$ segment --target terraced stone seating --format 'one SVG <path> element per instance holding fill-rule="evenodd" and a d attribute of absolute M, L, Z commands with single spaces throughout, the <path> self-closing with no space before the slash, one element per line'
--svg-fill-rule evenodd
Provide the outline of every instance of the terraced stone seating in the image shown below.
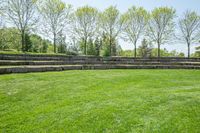
<path fill-rule="evenodd" d="M 182 58 L 168 57 L 157 59 L 159 58 L 152 58 L 144 59 L 140 58 L 120 57 L 105 57 L 83 56 L 74 56 L 52 55 L 36 55 L 18 54 L 14 55 L 4 54 L 0 54 L 0 74 L 16 73 L 39 72 L 54 71 L 73 70 L 77 70 L 100 69 L 200 69 L 200 58 Z"/>

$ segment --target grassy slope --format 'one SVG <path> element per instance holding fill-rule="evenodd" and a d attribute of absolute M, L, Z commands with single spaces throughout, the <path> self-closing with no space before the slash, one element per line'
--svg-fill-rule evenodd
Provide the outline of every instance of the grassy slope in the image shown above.
<path fill-rule="evenodd" d="M 76 132 L 153 132 L 200 132 L 200 71 L 190 70 L 111 70 L 109 71 L 73 71 L 46 73 L 40 73 L 12 75 L 4 75 L 0 76 L 0 132 L 41 132 L 66 131 L 75 133 Z"/>

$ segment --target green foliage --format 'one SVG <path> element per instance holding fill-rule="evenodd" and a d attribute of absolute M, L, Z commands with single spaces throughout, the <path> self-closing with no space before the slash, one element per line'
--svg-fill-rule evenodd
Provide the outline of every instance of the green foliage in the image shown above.
<path fill-rule="evenodd" d="M 119 35 L 122 30 L 125 19 L 122 15 L 121 17 L 119 10 L 116 7 L 112 6 L 111 6 L 107 8 L 104 12 L 100 13 L 100 26 L 103 33 L 101 33 L 107 36 L 106 42 L 107 41 L 108 41 L 109 47 L 109 55 L 114 56 L 116 55 L 116 50 L 115 52 L 116 47 L 117 37 L 119 37 Z M 107 55 L 107 54 L 108 53 L 104 54 Z M 107 48 L 106 49 L 107 51 Z"/>
<path fill-rule="evenodd" d="M 74 36 L 80 40 L 81 40 L 81 48 L 83 48 L 83 52 L 86 56 L 88 53 L 88 49 L 87 47 L 89 39 L 92 38 L 92 40 L 95 36 L 95 34 L 97 34 L 99 26 L 98 28 L 98 10 L 95 8 L 87 6 L 85 6 L 80 8 L 79 8 L 75 11 L 73 21 L 73 32 Z"/>
<path fill-rule="evenodd" d="M 94 44 L 92 39 L 90 38 L 87 45 L 88 45 L 87 55 L 96 55 L 96 53 L 95 44 Z"/>
<path fill-rule="evenodd" d="M 38 14 L 36 14 L 36 0 L 8 0 L 4 2 L 6 3 L 5 4 L 3 8 L 3 14 L 10 26 L 14 26 L 18 31 L 18 35 L 19 33 L 21 37 L 21 50 L 24 52 L 26 52 L 26 49 L 30 46 L 26 46 L 26 41 L 28 38 L 28 36 L 26 36 L 30 31 L 34 29 L 38 21 L 37 22 L 37 18 Z"/>
<path fill-rule="evenodd" d="M 143 39 L 142 43 L 139 47 L 138 50 L 138 54 L 140 57 L 145 58 L 151 57 L 153 47 L 151 46 L 153 45 L 146 41 L 148 40 L 144 39 Z"/>
<path fill-rule="evenodd" d="M 57 51 L 56 41 L 58 38 L 56 37 L 60 36 L 58 34 L 64 30 L 68 24 L 71 17 L 71 5 L 67 5 L 63 2 L 60 0 L 40 0 L 40 2 L 38 2 L 38 8 L 40 15 L 41 13 L 42 18 L 42 22 L 44 29 L 43 27 L 43 32 L 44 32 L 49 35 L 49 39 L 50 37 L 53 41 L 54 53 L 58 52 Z"/>
<path fill-rule="evenodd" d="M 120 56 L 125 57 L 133 57 L 134 55 L 134 51 L 132 50 L 123 50 L 120 55 Z"/>
<path fill-rule="evenodd" d="M 17 29 L 13 28 L 2 28 L 4 29 L 0 29 L 0 50 L 4 50 L 8 51 L 9 49 L 17 51 L 21 51 L 21 38 L 20 34 L 19 34 Z M 48 52 L 48 46 L 52 45 L 51 44 L 51 42 L 47 40 L 44 40 L 39 36 L 35 34 L 31 35 L 25 34 L 25 43 L 26 41 L 25 50 L 27 52 L 43 53 L 47 53 Z M 51 50 L 49 50 L 50 54 L 51 52 Z"/>
<path fill-rule="evenodd" d="M 0 30 L 0 48 L 1 50 L 12 49 L 16 49 L 18 51 L 22 50 L 21 49 L 21 38 L 19 33 L 17 29 L 13 28 L 3 28 L 1 29 Z"/>
<path fill-rule="evenodd" d="M 85 44 L 83 43 L 85 43 L 83 38 L 79 40 L 78 43 L 82 54 L 83 53 L 84 55 L 85 49 Z M 87 45 L 86 46 L 87 48 Z"/>
<path fill-rule="evenodd" d="M 100 14 L 101 19 L 102 23 L 103 24 L 104 24 L 109 27 L 109 25 L 110 23 L 110 26 L 114 26 L 116 24 L 120 22 L 118 21 L 120 17 L 120 13 L 118 9 L 116 7 L 112 6 L 111 6 L 109 7 L 105 10 L 105 11 Z"/>
<path fill-rule="evenodd" d="M 32 52 L 31 48 L 32 50 L 32 43 L 30 39 L 30 36 L 27 34 L 25 34 L 25 51 L 28 52 Z M 35 52 L 35 51 L 34 50 L 34 52 Z"/>
<path fill-rule="evenodd" d="M 88 21 L 88 23 L 91 19 L 90 20 L 90 16 L 91 18 L 96 16 L 98 14 L 98 10 L 95 8 L 88 6 L 83 6 L 85 7 L 81 7 L 76 10 L 75 14 L 79 19 L 80 22 Z"/>
<path fill-rule="evenodd" d="M 102 48 L 101 55 L 104 56 L 111 56 L 110 51 L 109 38 L 110 37 L 106 36 L 106 34 L 103 34 L 102 41 Z"/>
<path fill-rule="evenodd" d="M 0 51 L 6 50 L 7 51 L 11 50 L 28 52 L 45 53 L 51 53 L 52 51 L 62 53 L 76 54 L 112 56 L 125 55 L 129 56 L 131 55 L 130 51 L 123 51 L 118 43 L 118 39 L 122 38 L 134 45 L 134 56 L 147 56 L 148 46 L 147 44 L 140 46 L 139 53 L 136 52 L 138 47 L 137 44 L 141 37 L 148 39 L 147 42 L 152 42 L 153 45 L 157 45 L 157 53 L 154 48 L 152 55 L 158 54 L 158 57 L 163 56 L 184 56 L 184 54 L 174 51 L 160 50 L 162 44 L 169 44 L 176 36 L 174 35 L 175 25 L 174 19 L 176 16 L 176 12 L 173 8 L 165 7 L 154 8 L 149 14 L 143 7 L 137 7 L 133 6 L 126 12 L 122 15 L 116 6 L 111 6 L 99 13 L 98 9 L 87 5 L 78 8 L 72 12 L 72 6 L 64 3 L 62 0 L 30 0 L 26 1 L 12 0 L 1 2 L 0 9 Z M 188 58 L 190 54 L 190 44 L 198 41 L 200 36 L 199 30 L 200 26 L 200 17 L 195 11 L 186 11 L 180 20 L 179 25 L 183 34 L 182 39 L 188 43 Z M 12 21 L 16 28 L 4 28 L 7 24 L 3 25 L 2 20 L 6 22 Z M 60 42 L 60 33 L 65 33 L 70 39 Z M 48 40 L 43 40 L 39 35 L 32 35 L 33 33 L 40 34 L 42 33 L 41 37 L 47 37 L 53 42 L 53 46 Z M 35 27 L 37 23 L 41 29 L 39 32 Z M 194 56 L 198 56 L 198 52 L 192 55 Z M 39 14 L 39 24 L 37 18 Z M 75 43 L 71 40 L 76 40 Z"/>
<path fill-rule="evenodd" d="M 185 54 L 181 52 L 181 53 L 178 52 L 174 50 L 170 52 L 164 48 L 165 49 L 161 49 L 160 52 L 161 56 L 164 57 L 185 57 Z M 152 57 L 157 57 L 158 53 L 157 54 L 158 50 L 159 49 L 155 48 L 152 50 Z"/>
<path fill-rule="evenodd" d="M 156 8 L 152 11 L 151 16 L 152 17 L 157 20 L 162 19 L 163 19 L 163 16 L 165 16 L 170 19 L 173 19 L 176 12 L 173 8 L 165 7 L 158 7 L 160 8 Z M 166 20 L 162 20 L 160 21 L 164 21 Z"/>
<path fill-rule="evenodd" d="M 58 35 L 57 40 L 58 49 L 58 53 L 66 53 L 67 51 L 66 37 L 61 31 Z"/>
<path fill-rule="evenodd" d="M 51 45 L 51 42 L 47 40 L 43 40 L 40 36 L 36 35 L 30 35 L 30 38 L 32 45 L 31 49 L 29 50 L 30 52 L 43 53 L 47 53 L 48 49 L 47 51 L 49 45 Z"/>
<path fill-rule="evenodd" d="M 65 3 L 60 0 L 43 0 L 38 2 L 39 4 L 39 6 L 38 7 L 40 12 L 46 14 L 51 14 L 49 13 L 55 14 L 59 14 L 65 10 L 66 6 L 67 6 L 69 5 L 65 5 Z"/>
<path fill-rule="evenodd" d="M 58 53 L 66 53 L 67 51 L 66 45 L 64 44 L 59 44 L 58 47 Z"/>
<path fill-rule="evenodd" d="M 103 49 L 101 53 L 102 53 L 102 56 L 108 57 L 106 56 L 111 56 L 110 53 L 110 49 L 109 45 L 103 45 Z"/>
<path fill-rule="evenodd" d="M 141 7 L 138 8 L 134 6 L 131 8 L 129 8 L 127 12 L 123 15 L 125 19 L 123 32 L 124 34 L 124 40 L 127 41 L 131 42 L 134 46 L 135 50 L 137 47 L 137 43 L 141 36 L 144 35 L 146 26 L 148 22 L 149 18 L 149 14 L 148 13 L 145 9 Z M 136 49 L 134 55 L 136 58 L 137 53 Z"/>
<path fill-rule="evenodd" d="M 190 56 L 194 57 L 200 57 L 200 46 L 199 46 L 195 48 L 195 53 Z"/>
<path fill-rule="evenodd" d="M 188 52 L 188 59 L 190 56 L 190 48 L 192 44 L 197 44 L 200 38 L 200 17 L 196 12 L 192 11 L 186 11 L 183 16 L 179 21 L 179 25 L 180 31 L 179 36 L 179 40 L 184 43 L 187 44 Z"/>
<path fill-rule="evenodd" d="M 95 47 L 95 54 L 96 56 L 100 56 L 100 52 L 102 47 L 102 40 L 98 38 L 96 38 L 94 43 Z"/>
<path fill-rule="evenodd" d="M 156 56 L 160 57 L 161 55 L 160 50 L 160 46 L 163 44 L 169 43 L 172 39 L 174 37 L 174 33 L 175 25 L 174 20 L 176 12 L 173 8 L 163 7 L 158 7 L 160 8 L 155 8 L 151 13 L 151 14 L 147 30 L 147 35 L 152 42 L 157 45 L 158 53 L 157 51 L 158 55 Z"/>

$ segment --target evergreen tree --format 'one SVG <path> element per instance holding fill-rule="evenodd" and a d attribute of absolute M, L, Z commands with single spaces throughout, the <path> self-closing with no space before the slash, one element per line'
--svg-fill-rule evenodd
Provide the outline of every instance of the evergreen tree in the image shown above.
<path fill-rule="evenodd" d="M 42 44 L 41 53 L 47 53 L 48 47 L 48 45 L 46 41 L 42 41 Z"/>
<path fill-rule="evenodd" d="M 30 39 L 30 36 L 27 34 L 25 34 L 25 52 L 31 52 L 32 47 L 32 43 Z"/>
<path fill-rule="evenodd" d="M 138 51 L 139 51 L 139 55 L 143 58 L 151 57 L 152 49 L 152 48 L 151 44 L 148 43 L 146 39 L 143 39 L 141 46 L 139 46 Z"/>
<path fill-rule="evenodd" d="M 57 42 L 58 46 L 58 53 L 66 53 L 67 52 L 66 47 L 67 49 L 66 44 L 65 40 L 66 42 L 66 37 L 64 36 L 62 32 L 61 32 L 57 35 L 59 35 Z"/>
<path fill-rule="evenodd" d="M 90 38 L 87 45 L 88 45 L 87 55 L 95 55 L 95 47 L 92 39 Z"/>
<path fill-rule="evenodd" d="M 100 56 L 100 52 L 102 44 L 102 40 L 98 38 L 96 38 L 95 43 L 95 54 L 96 56 Z"/>

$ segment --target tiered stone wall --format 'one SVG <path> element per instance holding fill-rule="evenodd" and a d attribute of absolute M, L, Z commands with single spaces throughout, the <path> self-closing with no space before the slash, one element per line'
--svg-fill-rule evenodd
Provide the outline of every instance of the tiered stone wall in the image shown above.
<path fill-rule="evenodd" d="M 124 57 L 106 57 L 84 56 L 75 56 L 53 55 L 39 55 L 17 54 L 16 55 L 10 54 L 0 54 L 0 74 L 15 73 L 38 72 L 54 71 L 73 70 L 99 69 L 200 69 L 200 58 L 189 58 L 191 59 L 185 58 L 169 57 L 157 58 L 150 58 L 144 59 L 140 58 Z"/>

